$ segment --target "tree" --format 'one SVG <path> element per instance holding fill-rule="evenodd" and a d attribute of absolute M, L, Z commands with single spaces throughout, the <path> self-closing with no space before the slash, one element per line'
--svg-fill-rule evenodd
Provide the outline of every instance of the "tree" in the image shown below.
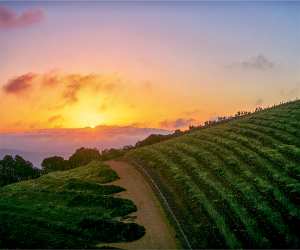
<path fill-rule="evenodd" d="M 40 170 L 34 167 L 32 163 L 23 159 L 20 155 L 16 155 L 14 159 L 11 155 L 7 155 L 1 160 L 0 161 L 0 186 L 6 185 L 15 182 L 28 179 L 35 178 L 39 176 L 40 176 Z"/>
<path fill-rule="evenodd" d="M 58 156 L 52 156 L 54 157 L 45 158 L 42 162 L 42 168 L 44 173 L 48 173 L 53 171 L 57 171 L 64 170 L 68 169 L 69 164 L 67 163 L 69 162 L 62 157 Z"/>
<path fill-rule="evenodd" d="M 34 177 L 37 169 L 34 169 L 33 164 L 29 161 L 24 160 L 21 156 L 17 155 L 16 154 L 14 161 L 14 168 L 17 175 L 16 177 L 18 181 L 24 179 L 25 179 L 28 177 Z"/>
<path fill-rule="evenodd" d="M 263 108 L 261 107 L 256 107 L 255 112 L 258 112 L 263 110 Z"/>
<path fill-rule="evenodd" d="M 82 147 L 82 148 L 77 149 L 75 153 L 69 158 L 68 163 L 69 164 L 71 168 L 73 168 L 85 165 L 89 163 L 94 160 L 101 160 L 101 156 L 99 152 L 96 148 L 92 149 L 90 148 L 86 148 Z"/>
<path fill-rule="evenodd" d="M 0 180 L 0 186 L 6 185 L 10 183 L 14 182 L 14 180 L 13 176 L 15 175 L 14 172 L 14 161 L 13 157 L 9 155 L 5 155 L 3 159 L 2 159 L 0 163 L 1 167 Z"/>
<path fill-rule="evenodd" d="M 101 160 L 104 161 L 117 158 L 123 156 L 125 153 L 126 152 L 130 150 L 130 148 L 126 147 L 127 148 L 118 149 L 112 148 L 108 149 L 104 149 L 101 153 Z"/>

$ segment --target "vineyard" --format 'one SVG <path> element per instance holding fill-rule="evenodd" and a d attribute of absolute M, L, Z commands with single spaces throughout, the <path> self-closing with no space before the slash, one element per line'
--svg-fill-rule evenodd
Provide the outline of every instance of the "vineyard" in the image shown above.
<path fill-rule="evenodd" d="M 300 242 L 300 113 L 300 100 L 242 117 L 237 119 L 194 131 L 170 140 L 139 148 L 126 154 L 126 158 L 133 163 L 141 165 L 157 182 L 166 195 L 169 202 L 173 208 L 193 248 L 300 248 Z"/>

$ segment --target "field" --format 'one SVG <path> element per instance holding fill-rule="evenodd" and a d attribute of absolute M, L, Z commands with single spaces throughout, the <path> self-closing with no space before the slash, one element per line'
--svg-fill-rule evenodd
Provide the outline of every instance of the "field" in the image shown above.
<path fill-rule="evenodd" d="M 106 184 L 119 178 L 116 172 L 106 165 L 100 162 L 94 161 L 87 165 L 66 171 L 59 171 L 48 174 L 33 180 L 25 181 L 6 186 L 0 189 L 0 248 L 94 248 L 98 243 L 121 242 L 131 241 L 139 238 L 143 236 L 145 232 L 145 228 L 135 223 L 124 223 L 121 219 L 137 209 L 134 203 L 131 200 L 114 197 L 113 194 L 124 191 L 124 188 L 118 186 Z"/>
<path fill-rule="evenodd" d="M 236 119 L 188 133 L 180 137 L 127 152 L 126 159 L 135 164 L 142 166 L 157 182 L 173 208 L 193 248 L 300 248 L 300 182 L 300 101 L 295 101 Z"/>

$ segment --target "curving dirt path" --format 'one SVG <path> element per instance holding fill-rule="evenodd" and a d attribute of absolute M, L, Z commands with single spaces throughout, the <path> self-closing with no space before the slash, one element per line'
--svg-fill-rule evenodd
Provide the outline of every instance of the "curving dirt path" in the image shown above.
<path fill-rule="evenodd" d="M 107 164 L 119 174 L 120 179 L 112 183 L 126 188 L 126 191 L 116 195 L 118 196 L 131 199 L 136 205 L 139 210 L 135 213 L 131 214 L 131 216 L 136 217 L 134 221 L 139 224 L 143 225 L 146 229 L 146 234 L 139 240 L 127 243 L 113 243 L 108 245 L 126 249 L 173 249 L 180 248 L 175 236 L 175 232 L 168 222 L 165 214 L 159 202 L 152 189 L 140 172 L 139 172 L 132 166 L 127 163 L 119 161 L 108 161 Z"/>

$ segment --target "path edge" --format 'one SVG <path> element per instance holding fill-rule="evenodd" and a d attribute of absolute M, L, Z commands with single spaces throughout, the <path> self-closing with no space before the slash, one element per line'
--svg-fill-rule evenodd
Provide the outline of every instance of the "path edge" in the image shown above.
<path fill-rule="evenodd" d="M 154 179 L 150 173 L 141 165 L 137 162 L 136 161 L 122 158 L 123 159 L 119 159 L 119 161 L 123 161 L 133 166 L 143 177 L 148 184 L 149 184 L 155 195 L 157 197 L 161 204 L 163 209 L 167 216 L 168 221 L 174 228 L 177 235 L 180 235 L 177 238 L 180 244 L 180 249 L 193 249 L 189 240 L 182 227 L 173 210 L 169 204 L 168 200 L 161 189 L 160 189 L 159 185 Z"/>

